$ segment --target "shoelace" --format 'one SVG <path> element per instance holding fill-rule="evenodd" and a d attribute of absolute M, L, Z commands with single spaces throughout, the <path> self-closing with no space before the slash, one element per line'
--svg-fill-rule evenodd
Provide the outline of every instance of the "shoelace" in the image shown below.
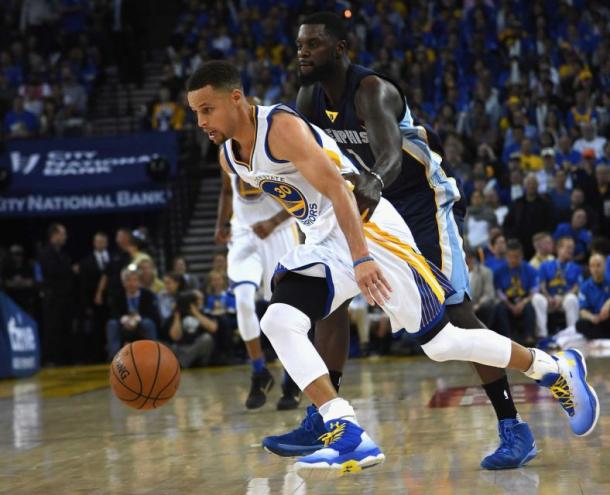
<path fill-rule="evenodd" d="M 331 431 L 324 434 L 319 437 L 319 440 L 323 441 L 324 447 L 328 447 L 331 444 L 339 440 L 343 435 L 344 431 L 346 427 L 346 423 L 339 423 L 335 423 L 333 428 Z"/>
<path fill-rule="evenodd" d="M 558 400 L 561 406 L 567 411 L 570 416 L 574 414 L 574 406 L 575 408 L 574 398 L 566 381 L 564 377 L 560 376 L 550 388 L 551 393 L 554 398 Z"/>
<path fill-rule="evenodd" d="M 311 421 L 311 416 L 308 411 L 303 420 L 301 423 L 300 427 L 295 430 L 296 431 L 302 428 L 303 428 L 308 431 L 312 431 L 314 430 L 314 426 L 312 420 Z"/>
<path fill-rule="evenodd" d="M 498 449 L 497 448 L 498 453 L 506 453 L 508 454 L 512 452 L 512 449 L 510 447 L 514 442 L 514 435 L 513 428 L 508 427 L 504 427 L 501 432 L 500 436 L 501 440 L 501 444 Z"/>

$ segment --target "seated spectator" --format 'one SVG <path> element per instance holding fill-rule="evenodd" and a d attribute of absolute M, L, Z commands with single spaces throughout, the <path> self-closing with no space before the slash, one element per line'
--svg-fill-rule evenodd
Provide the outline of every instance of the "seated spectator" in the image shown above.
<path fill-rule="evenodd" d="M 594 124 L 587 122 L 581 122 L 580 127 L 582 137 L 575 141 L 572 148 L 573 150 L 583 154 L 586 149 L 593 149 L 596 158 L 601 158 L 604 153 L 603 149 L 606 142 L 606 138 L 597 135 Z"/>
<path fill-rule="evenodd" d="M 537 270 L 539 269 L 541 264 L 546 261 L 553 260 L 554 258 L 553 254 L 554 248 L 552 236 L 547 232 L 543 232 L 533 235 L 532 241 L 535 251 L 535 255 L 530 259 L 529 264 Z"/>
<path fill-rule="evenodd" d="M 162 87 L 159 91 L 159 97 L 160 101 L 154 106 L 151 120 L 152 128 L 160 131 L 179 130 L 184 126 L 185 115 L 184 109 L 174 101 L 171 101 L 170 91 L 168 88 Z"/>
<path fill-rule="evenodd" d="M 535 344 L 535 329 L 536 323 L 534 309 L 531 302 L 532 298 L 538 287 L 538 277 L 535 269 L 523 260 L 523 250 L 519 241 L 512 239 L 507 244 L 506 263 L 497 270 L 494 275 L 494 283 L 500 303 L 498 310 L 498 317 L 502 322 L 501 327 L 510 328 L 511 338 L 519 329 L 522 336 L 521 340 L 527 345 Z"/>
<path fill-rule="evenodd" d="M 159 294 L 164 289 L 164 285 L 158 276 L 156 267 L 152 259 L 142 259 L 137 266 L 138 267 L 139 277 L 141 287 L 148 289 L 155 294 Z"/>
<path fill-rule="evenodd" d="M 162 321 L 164 323 L 172 316 L 176 302 L 177 294 L 187 289 L 183 276 L 175 272 L 170 273 L 165 275 L 163 279 L 164 289 L 158 293 L 159 308 Z"/>
<path fill-rule="evenodd" d="M 539 270 L 539 293 L 534 294 L 532 302 L 535 310 L 538 330 L 538 337 L 545 338 L 549 336 L 548 325 L 548 315 L 552 313 L 561 312 L 565 313 L 566 323 L 568 327 L 575 325 L 578 317 L 578 301 L 577 294 L 582 275 L 580 266 L 572 261 L 574 242 L 571 237 L 562 237 L 557 242 L 557 259 L 543 262 Z"/>
<path fill-rule="evenodd" d="M 467 248 L 466 253 L 466 260 L 469 270 L 469 274 L 471 290 L 471 296 L 472 306 L 476 316 L 488 327 L 504 335 L 508 335 L 509 329 L 499 327 L 496 320 L 496 316 L 498 303 L 493 282 L 493 275 L 492 271 L 477 260 L 476 251 Z"/>
<path fill-rule="evenodd" d="M 204 297 L 200 291 L 183 291 L 177 297 L 176 306 L 171 317 L 167 321 L 166 326 L 169 325 L 168 333 L 172 349 L 176 355 L 182 368 L 189 368 L 193 366 L 204 366 L 209 363 L 214 347 L 214 339 L 212 335 L 218 331 L 218 321 L 205 315 L 201 311 L 204 301 Z"/>
<path fill-rule="evenodd" d="M 519 239 L 523 247 L 526 257 L 529 258 L 534 255 L 534 250 L 531 244 L 531 240 L 534 234 L 544 231 L 552 231 L 554 226 L 554 221 L 552 207 L 550 201 L 538 193 L 538 182 L 535 174 L 531 173 L 525 177 L 524 183 L 525 195 L 509 205 L 509 212 L 504 223 L 504 230 L 507 236 Z"/>
<path fill-rule="evenodd" d="M 184 257 L 176 257 L 173 262 L 173 271 L 183 277 L 186 287 L 190 289 L 200 289 L 200 283 L 196 275 L 187 273 L 187 265 L 186 261 Z"/>
<path fill-rule="evenodd" d="M 591 276 L 581 285 L 579 294 L 580 310 L 580 318 L 576 324 L 577 331 L 588 339 L 610 338 L 610 282 L 604 278 L 604 259 L 602 255 L 598 254 L 594 254 L 590 257 L 589 264 L 589 269 Z"/>
<path fill-rule="evenodd" d="M 573 211 L 570 223 L 562 223 L 557 226 L 557 228 L 553 234 L 553 238 L 556 240 L 562 237 L 570 237 L 575 241 L 574 258 L 578 261 L 582 261 L 585 259 L 590 247 L 592 238 L 591 231 L 585 228 L 587 221 L 587 215 L 584 209 L 580 208 Z"/>
<path fill-rule="evenodd" d="M 156 340 L 159 326 L 159 313 L 157 299 L 151 291 L 140 287 L 138 271 L 125 269 L 121 273 L 123 288 L 110 302 L 110 319 L 107 324 L 106 328 L 108 359 L 111 360 L 125 342 L 130 342 L 142 339 Z"/>
<path fill-rule="evenodd" d="M 205 308 L 204 310 L 205 314 L 215 317 L 219 325 L 218 331 L 214 335 L 216 342 L 216 347 L 220 353 L 219 357 L 222 362 L 230 361 L 233 356 L 233 336 L 237 328 L 236 307 L 235 297 L 232 293 L 228 291 L 228 282 L 225 272 L 220 272 L 216 270 L 212 270 L 208 275 L 208 284 L 206 288 Z"/>
<path fill-rule="evenodd" d="M 496 217 L 496 221 L 497 225 L 502 226 L 505 218 L 508 212 L 508 206 L 501 204 L 499 195 L 496 189 L 487 187 L 484 191 L 485 203 L 493 210 Z"/>
<path fill-rule="evenodd" d="M 580 163 L 581 159 L 581 153 L 572 148 L 572 140 L 568 134 L 564 134 L 559 138 L 555 158 L 558 167 L 564 170 L 569 170 Z"/>
<path fill-rule="evenodd" d="M 31 136 L 37 133 L 39 126 L 39 122 L 37 116 L 33 113 L 24 109 L 24 101 L 22 97 L 19 96 L 14 98 L 13 103 L 13 108 L 4 115 L 4 132 L 8 138 L 22 138 Z"/>
<path fill-rule="evenodd" d="M 26 261 L 23 246 L 16 244 L 10 247 L 9 254 L 2 262 L 0 273 L 0 289 L 4 290 L 10 298 L 27 313 L 32 314 L 34 307 L 35 290 L 34 271 L 32 266 Z"/>
<path fill-rule="evenodd" d="M 520 165 L 523 171 L 526 173 L 539 171 L 543 169 L 543 161 L 541 157 L 535 152 L 531 139 L 523 139 L 520 149 Z"/>
<path fill-rule="evenodd" d="M 560 169 L 556 171 L 548 192 L 550 198 L 553 206 L 554 218 L 558 222 L 569 216 L 572 189 L 567 184 L 567 174 L 565 170 Z"/>
<path fill-rule="evenodd" d="M 500 232 L 499 232 L 491 236 L 489 246 L 490 255 L 485 256 L 484 264 L 495 274 L 498 269 L 506 263 L 506 248 L 507 248 L 505 236 Z"/>
<path fill-rule="evenodd" d="M 471 195 L 471 204 L 468 208 L 464 228 L 464 233 L 468 243 L 473 248 L 477 248 L 487 244 L 489 241 L 489 232 L 490 228 L 497 225 L 495 214 L 491 208 L 484 204 L 483 195 L 480 191 L 476 190 Z"/>

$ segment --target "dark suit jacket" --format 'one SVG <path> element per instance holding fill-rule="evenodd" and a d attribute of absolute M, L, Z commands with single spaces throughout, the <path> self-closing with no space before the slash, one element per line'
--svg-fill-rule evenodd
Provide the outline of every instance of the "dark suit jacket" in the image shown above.
<path fill-rule="evenodd" d="M 39 260 L 42 272 L 45 296 L 49 301 L 51 298 L 66 299 L 72 298 L 74 277 L 71 265 L 72 265 L 70 257 L 62 250 L 58 250 L 49 243 L 41 252 L 39 256 Z"/>
<path fill-rule="evenodd" d="M 140 298 L 138 310 L 139 315 L 143 318 L 149 318 L 155 323 L 158 329 L 160 329 L 160 316 L 157 299 L 156 295 L 147 289 L 142 288 L 140 291 Z M 110 302 L 110 318 L 120 320 L 121 317 L 129 313 L 127 301 L 127 296 L 124 288 L 112 298 Z"/>
<path fill-rule="evenodd" d="M 79 264 L 80 268 L 79 277 L 79 296 L 83 307 L 88 308 L 93 306 L 95 296 L 100 279 L 105 272 L 100 269 L 95 256 L 93 252 L 83 258 Z"/>

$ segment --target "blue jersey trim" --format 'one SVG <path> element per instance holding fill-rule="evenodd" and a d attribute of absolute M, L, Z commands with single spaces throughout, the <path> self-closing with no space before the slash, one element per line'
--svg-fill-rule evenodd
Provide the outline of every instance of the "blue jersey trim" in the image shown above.
<path fill-rule="evenodd" d="M 264 147 L 266 155 L 272 162 L 281 164 L 290 162 L 287 160 L 283 160 L 277 159 L 271 154 L 268 142 L 268 137 L 273 115 L 279 111 L 282 111 L 293 115 L 302 119 L 307 124 L 315 138 L 319 146 L 322 147 L 323 145 L 322 139 L 311 125 L 309 121 L 299 112 L 283 104 L 278 104 L 269 112 L 266 118 L 267 120 L 267 132 L 264 141 Z"/>
<path fill-rule="evenodd" d="M 234 174 L 238 175 L 238 174 L 233 164 L 228 151 L 226 141 L 223 145 L 224 153 L 227 163 L 233 172 Z"/>
<path fill-rule="evenodd" d="M 253 281 L 245 280 L 236 282 L 231 280 L 230 283 L 229 289 L 231 289 L 231 290 L 240 285 L 249 284 L 253 285 L 257 290 L 259 288 L 259 284 Z"/>

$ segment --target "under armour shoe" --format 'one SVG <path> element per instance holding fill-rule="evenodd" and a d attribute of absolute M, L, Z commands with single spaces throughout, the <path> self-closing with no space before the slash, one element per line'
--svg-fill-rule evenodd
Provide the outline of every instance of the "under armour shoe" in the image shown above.
<path fill-rule="evenodd" d="M 594 389 L 586 382 L 587 372 L 586 363 L 580 351 L 573 349 L 568 349 L 553 356 L 559 366 L 559 373 L 549 373 L 540 380 L 540 384 L 549 388 L 553 396 L 560 404 L 568 416 L 572 430 L 577 436 L 586 436 L 594 429 L 599 417 L 599 401 Z"/>
<path fill-rule="evenodd" d="M 301 392 L 299 388 L 294 384 L 282 384 L 282 395 L 277 403 L 277 410 L 290 410 L 295 409 L 299 406 L 301 397 Z"/>
<path fill-rule="evenodd" d="M 283 457 L 303 456 L 314 452 L 322 448 L 324 444 L 320 438 L 327 433 L 322 417 L 314 405 L 307 406 L 305 417 L 299 427 L 288 433 L 281 435 L 265 437 L 262 442 L 263 448 L 270 452 Z"/>
<path fill-rule="evenodd" d="M 267 369 L 263 368 L 262 372 L 253 372 L 251 379 L 251 387 L 245 404 L 248 409 L 256 409 L 262 407 L 266 401 L 266 394 L 270 391 L 274 384 L 274 380 L 273 377 Z"/>
<path fill-rule="evenodd" d="M 498 426 L 500 441 L 500 445 L 494 452 L 484 458 L 481 463 L 481 467 L 491 470 L 510 469 L 521 467 L 537 456 L 536 444 L 532 433 L 527 423 L 514 419 L 505 419 L 500 421 Z"/>
<path fill-rule="evenodd" d="M 324 444 L 323 448 L 309 455 L 296 460 L 295 467 L 297 474 L 303 478 L 322 478 L 337 477 L 358 472 L 384 462 L 385 458 L 379 447 L 375 444 L 361 427 L 351 421 L 343 419 L 336 419 L 326 423 L 328 432 L 320 438 Z"/>

